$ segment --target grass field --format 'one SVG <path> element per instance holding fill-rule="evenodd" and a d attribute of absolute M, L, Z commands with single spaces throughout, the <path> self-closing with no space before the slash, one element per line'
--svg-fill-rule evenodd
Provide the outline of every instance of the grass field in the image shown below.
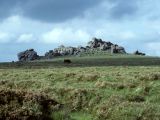
<path fill-rule="evenodd" d="M 92 56 L 94 57 L 79 57 L 81 58 L 70 57 L 72 64 L 63 64 L 63 58 L 59 58 L 49 61 L 41 61 L 25 63 L 0 63 L 0 119 L 15 119 L 18 117 L 22 119 L 42 119 L 65 120 L 136 120 L 160 120 L 160 60 L 159 58 L 131 56 L 109 56 L 105 57 L 100 56 L 98 57 Z"/>

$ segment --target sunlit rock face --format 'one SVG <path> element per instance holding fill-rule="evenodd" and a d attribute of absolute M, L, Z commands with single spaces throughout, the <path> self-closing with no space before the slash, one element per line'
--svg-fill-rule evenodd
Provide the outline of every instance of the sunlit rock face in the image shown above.
<path fill-rule="evenodd" d="M 125 54 L 126 52 L 124 48 L 116 44 L 114 44 L 110 42 L 103 41 L 102 39 L 93 38 L 92 41 L 88 42 L 88 45 L 91 50 L 98 49 L 96 50 L 105 51 L 110 51 L 112 53 L 118 53 Z"/>

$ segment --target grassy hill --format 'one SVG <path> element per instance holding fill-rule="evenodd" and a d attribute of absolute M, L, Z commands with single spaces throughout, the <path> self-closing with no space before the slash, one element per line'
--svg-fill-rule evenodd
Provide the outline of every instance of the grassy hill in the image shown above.
<path fill-rule="evenodd" d="M 107 54 L 103 55 L 95 54 L 92 55 L 88 54 L 90 55 L 74 56 L 56 57 L 57 58 L 46 60 L 40 60 L 29 62 L 16 62 L 4 63 L 0 63 L 0 68 L 41 68 L 64 67 L 84 67 L 109 66 L 146 66 L 153 66 L 160 65 L 160 59 L 159 57 L 141 56 L 132 55 L 120 54 L 113 54 L 115 55 Z M 73 62 L 70 64 L 64 64 L 64 59 L 69 59 Z"/>
<path fill-rule="evenodd" d="M 79 57 L 65 57 L 73 62 L 70 64 L 64 64 L 63 61 L 66 58 L 58 58 L 51 60 L 47 60 L 19 63 L 0 63 L 0 69 L 0 120 L 7 117 L 10 119 L 16 119 L 17 117 L 25 119 L 42 119 L 65 120 L 141 120 L 159 120 L 160 116 L 160 59 L 156 57 L 148 57 L 125 55 L 87 56 L 86 55 Z"/>

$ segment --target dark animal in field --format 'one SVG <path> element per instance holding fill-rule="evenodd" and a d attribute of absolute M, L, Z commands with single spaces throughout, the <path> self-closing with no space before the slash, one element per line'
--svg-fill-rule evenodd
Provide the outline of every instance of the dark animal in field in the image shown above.
<path fill-rule="evenodd" d="M 68 64 L 72 63 L 70 59 L 64 59 L 64 63 Z"/>

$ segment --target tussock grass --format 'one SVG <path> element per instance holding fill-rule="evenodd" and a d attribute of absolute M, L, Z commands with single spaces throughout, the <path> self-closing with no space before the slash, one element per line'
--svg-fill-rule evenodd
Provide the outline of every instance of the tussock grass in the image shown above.
<path fill-rule="evenodd" d="M 1 105 L 0 112 L 0 119 L 6 119 L 10 120 L 15 119 L 23 119 L 28 120 L 33 119 L 37 119 L 41 120 L 46 119 L 51 119 L 50 115 L 51 111 L 53 111 L 55 106 L 55 108 L 60 106 L 60 104 L 56 101 L 53 99 L 52 99 L 45 95 L 36 93 L 28 92 L 21 90 L 17 90 L 9 89 L 3 88 L 5 89 L 0 89 L 0 107 Z"/>
<path fill-rule="evenodd" d="M 25 116 L 23 115 L 27 115 L 26 119 L 31 117 L 42 118 L 42 116 L 48 117 L 54 120 L 60 120 L 64 119 L 73 120 L 80 120 L 86 116 L 86 120 L 152 120 L 159 120 L 160 116 L 160 78 L 159 80 L 160 68 L 158 67 L 128 66 L 107 67 L 102 67 L 69 67 L 52 68 L 30 69 L 0 69 L 0 108 L 1 115 L 0 117 L 5 119 L 7 114 L 11 118 L 20 117 L 20 118 Z M 58 102 L 56 105 L 51 102 L 48 106 L 48 112 L 42 110 L 44 109 L 41 103 L 43 101 L 49 101 L 46 103 L 50 103 L 49 100 Z M 1 104 L 2 103 L 6 105 Z"/>
<path fill-rule="evenodd" d="M 149 81 L 160 80 L 160 72 L 156 72 L 158 73 L 149 73 L 146 75 L 142 75 L 138 76 L 139 79 L 143 81 Z"/>

